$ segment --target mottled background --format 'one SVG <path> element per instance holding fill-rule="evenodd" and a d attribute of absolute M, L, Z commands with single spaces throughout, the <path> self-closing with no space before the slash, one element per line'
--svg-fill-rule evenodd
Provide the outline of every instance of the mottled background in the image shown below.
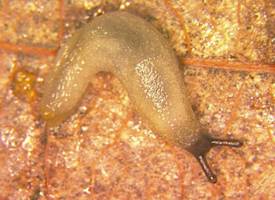
<path fill-rule="evenodd" d="M 275 93 L 275 0 L 116 0 L 112 1 L 102 0 L 0 0 L 0 196 L 0 200 L 93 199 L 212 199 L 275 199 L 275 163 L 274 159 L 275 145 L 274 109 Z M 38 116 L 38 103 L 43 92 L 42 87 L 45 75 L 51 71 L 56 53 L 61 42 L 83 24 L 99 14 L 119 9 L 123 9 L 141 16 L 158 28 L 171 43 L 181 63 L 182 73 L 195 111 L 202 124 L 215 136 L 223 138 L 240 138 L 246 144 L 238 150 L 220 146 L 211 150 L 208 155 L 209 162 L 218 176 L 218 184 L 208 183 L 195 159 L 186 151 L 172 146 L 156 136 L 135 112 L 123 86 L 115 77 L 107 73 L 101 73 L 94 79 L 77 112 L 60 127 L 46 132 L 45 124 Z"/>

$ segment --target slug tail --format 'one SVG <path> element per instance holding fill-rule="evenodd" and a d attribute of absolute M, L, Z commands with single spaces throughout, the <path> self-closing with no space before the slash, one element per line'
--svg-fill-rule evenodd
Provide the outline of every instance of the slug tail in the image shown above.
<path fill-rule="evenodd" d="M 188 148 L 187 149 L 198 161 L 202 169 L 209 181 L 209 182 L 214 183 L 218 182 L 217 181 L 217 177 L 216 176 L 211 169 L 206 159 L 206 155 L 210 150 L 212 148 L 216 146 L 222 146 L 237 147 L 241 147 L 243 144 L 243 142 L 238 140 L 233 139 L 231 140 L 214 138 L 207 134 L 201 134 L 200 138 L 197 141 L 197 142 L 192 145 Z"/>

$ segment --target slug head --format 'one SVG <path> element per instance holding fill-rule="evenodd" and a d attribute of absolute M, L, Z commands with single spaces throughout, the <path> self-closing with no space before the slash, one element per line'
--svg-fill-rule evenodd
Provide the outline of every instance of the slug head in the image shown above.
<path fill-rule="evenodd" d="M 200 164 L 204 172 L 208 179 L 211 183 L 215 183 L 217 182 L 217 178 L 210 168 L 206 159 L 206 155 L 209 151 L 212 148 L 216 146 L 223 146 L 236 147 L 240 147 L 244 144 L 241 141 L 232 139 L 233 140 L 220 139 L 214 138 L 210 136 L 210 135 L 206 133 L 202 133 L 199 137 L 197 141 L 189 147 L 186 149 L 192 154 L 193 154 Z"/>

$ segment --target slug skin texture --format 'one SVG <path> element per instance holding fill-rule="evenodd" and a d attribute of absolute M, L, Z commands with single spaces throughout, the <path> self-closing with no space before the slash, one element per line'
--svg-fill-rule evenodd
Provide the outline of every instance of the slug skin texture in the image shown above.
<path fill-rule="evenodd" d="M 111 72 L 119 79 L 124 86 L 136 110 L 145 121 L 147 121 L 153 131 L 164 139 L 172 144 L 188 150 L 198 159 L 200 163 L 206 165 L 204 171 L 208 177 L 212 175 L 212 182 L 216 181 L 214 176 L 203 157 L 201 162 L 195 147 L 199 145 L 200 154 L 205 154 L 213 145 L 211 145 L 212 138 L 200 133 L 201 131 L 199 123 L 192 110 L 191 105 L 188 101 L 186 92 L 177 59 L 172 49 L 162 35 L 151 25 L 143 19 L 135 16 L 126 12 L 117 11 L 97 17 L 77 31 L 66 42 L 61 48 L 58 54 L 55 67 L 50 73 L 45 82 L 45 88 L 43 97 L 41 101 L 41 114 L 44 120 L 51 126 L 57 125 L 63 121 L 75 111 L 90 82 L 97 73 L 101 71 Z M 206 168 L 211 172 L 206 172 Z M 203 148 L 207 145 L 207 149 Z"/>

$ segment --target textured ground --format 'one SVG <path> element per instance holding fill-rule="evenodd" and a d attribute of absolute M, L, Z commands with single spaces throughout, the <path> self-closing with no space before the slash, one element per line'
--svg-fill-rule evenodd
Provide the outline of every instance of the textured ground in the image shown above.
<path fill-rule="evenodd" d="M 0 200 L 91 199 L 230 199 L 275 199 L 275 126 L 275 75 L 275 16 L 275 6 L 273 0 L 204 0 L 154 0 L 150 1 L 138 0 L 129 1 L 125 0 L 104 1 L 94 0 L 58 0 L 11 1 L 1 0 L 0 7 Z M 57 49 L 62 41 L 83 23 L 102 13 L 123 8 L 145 18 L 160 30 L 170 41 L 181 62 L 182 72 L 195 111 L 202 124 L 214 135 L 223 138 L 240 138 L 246 143 L 240 150 L 221 147 L 213 149 L 208 155 L 209 162 L 218 176 L 218 184 L 209 184 L 195 159 L 185 151 L 167 144 L 155 135 L 134 111 L 126 92 L 118 80 L 110 74 L 106 73 L 99 74 L 93 81 L 78 110 L 71 118 L 57 129 L 46 131 L 44 122 L 38 118 L 37 106 L 43 92 L 42 87 L 45 75 L 50 72 Z"/>

